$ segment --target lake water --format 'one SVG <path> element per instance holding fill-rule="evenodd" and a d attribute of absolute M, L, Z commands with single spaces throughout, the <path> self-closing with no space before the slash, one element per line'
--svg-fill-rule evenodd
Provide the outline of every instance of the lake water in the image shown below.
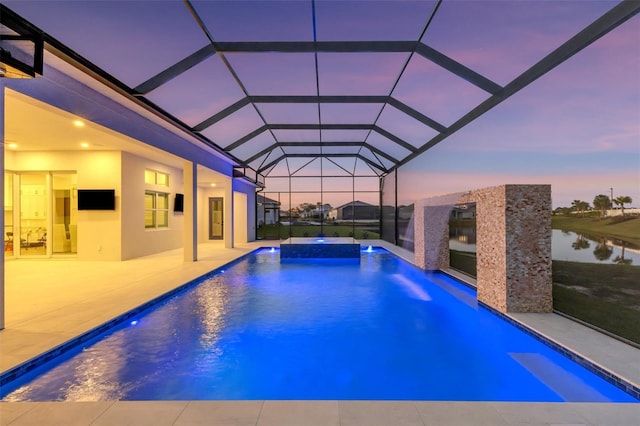
<path fill-rule="evenodd" d="M 625 247 L 618 241 L 614 242 L 611 238 L 603 238 L 599 240 L 576 233 L 552 229 L 552 259 L 557 260 L 590 263 L 640 265 L 640 250 L 636 248 Z M 475 228 L 450 228 L 450 249 L 469 252 L 476 252 L 476 239 Z"/>

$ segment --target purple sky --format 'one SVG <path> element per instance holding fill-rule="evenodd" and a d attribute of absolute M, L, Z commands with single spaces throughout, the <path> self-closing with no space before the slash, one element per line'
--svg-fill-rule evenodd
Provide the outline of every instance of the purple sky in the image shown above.
<path fill-rule="evenodd" d="M 630 195 L 640 205 L 640 19 L 638 15 L 448 139 L 400 169 L 400 203 L 408 203 L 417 198 L 506 183 L 551 183 L 554 207 L 568 205 L 574 198 L 591 202 L 596 194 Z M 208 43 L 181 1 L 67 1 L 4 1 L 6 5 L 133 88 Z M 444 1 L 422 41 L 503 86 L 617 3 L 610 1 Z M 218 1 L 192 2 L 217 41 L 313 40 L 310 1 L 276 2 Z M 339 2 L 316 1 L 317 34 L 319 40 L 408 40 L 418 38 L 434 2 L 372 1 Z M 414 55 L 392 96 L 447 126 L 488 96 L 485 92 L 454 76 L 418 55 Z M 216 55 L 149 94 L 149 98 L 192 126 L 243 97 L 243 93 Z M 363 54 L 320 53 L 320 94 L 365 94 L 388 95 L 407 58 L 407 53 Z M 246 54 L 228 54 L 228 59 L 251 94 L 316 94 L 313 54 Z M 263 124 L 254 109 L 248 106 L 203 133 L 224 147 Z M 436 132 L 387 105 L 377 124 L 418 147 Z M 303 123 L 318 122 L 316 105 L 261 105 L 257 106 L 268 120 Z M 322 105 L 323 123 L 368 121 L 380 111 L 380 105 L 328 105 Z M 278 131 L 279 141 L 316 139 L 317 131 Z M 323 132 L 323 141 L 363 137 L 354 131 L 342 134 Z M 275 142 L 268 132 L 255 141 L 257 151 Z M 377 146 L 390 145 L 374 133 L 368 141 Z M 399 157 L 407 153 L 394 145 L 385 152 Z M 243 145 L 235 154 L 246 155 L 249 148 Z"/>

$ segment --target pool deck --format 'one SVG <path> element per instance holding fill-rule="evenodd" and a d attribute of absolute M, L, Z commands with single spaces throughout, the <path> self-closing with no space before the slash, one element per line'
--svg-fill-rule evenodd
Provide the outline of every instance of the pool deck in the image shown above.
<path fill-rule="evenodd" d="M 640 425 L 640 404 L 576 403 L 429 402 L 421 401 L 157 401 L 147 402 L 108 401 L 104 402 L 50 402 L 0 403 L 0 425 L 259 425 L 352 425 L 356 426 L 451 425 Z M 262 246 L 277 246 L 279 242 L 261 241 L 226 250 L 221 243 L 199 245 L 199 262 L 183 263 L 181 249 L 123 262 L 82 262 L 69 258 L 38 260 L 12 260 L 5 263 L 5 281 L 7 306 L 5 330 L 0 331 L 0 371 L 5 371 L 79 335 L 137 306 Z M 512 317 L 631 382 L 640 386 L 640 351 L 630 346 L 555 314 L 516 314 Z M 373 246 L 382 246 L 411 262 L 411 253 L 382 241 L 366 241 Z"/>

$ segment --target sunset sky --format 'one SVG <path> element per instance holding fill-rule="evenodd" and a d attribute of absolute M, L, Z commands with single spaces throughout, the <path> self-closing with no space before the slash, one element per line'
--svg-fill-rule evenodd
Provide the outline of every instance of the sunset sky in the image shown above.
<path fill-rule="evenodd" d="M 630 195 L 640 207 L 640 16 L 636 16 L 460 131 L 399 169 L 399 204 L 407 204 L 418 198 L 507 183 L 551 183 L 554 207 L 569 205 L 574 198 L 592 202 L 596 194 Z M 19 14 L 133 88 L 209 42 L 181 1 L 29 1 L 2 1 Z M 616 4 L 611 1 L 444 1 L 421 41 L 503 86 Z M 313 41 L 311 1 L 295 1 L 192 1 L 216 41 Z M 316 1 L 317 40 L 413 40 L 419 35 L 435 3 L 428 1 Z M 214 56 L 148 94 L 148 98 L 192 126 L 245 96 L 218 56 Z M 446 126 L 487 98 L 489 94 L 414 54 L 392 96 Z M 408 57 L 408 53 L 318 53 L 320 94 L 388 95 Z M 316 95 L 314 53 L 281 54 L 265 53 L 228 53 L 228 59 L 251 95 Z M 224 147 L 263 124 L 254 109 L 246 107 L 202 133 Z M 417 147 L 436 135 L 435 131 L 387 106 L 376 123 Z M 303 123 L 318 123 L 317 105 L 267 104 L 257 106 L 267 120 Z M 381 104 L 348 105 L 326 104 L 321 109 L 322 123 L 369 121 L 380 112 Z M 279 141 L 319 140 L 318 131 L 281 131 L 275 134 Z M 322 131 L 322 140 L 360 140 L 367 135 L 360 131 Z M 255 142 L 260 149 L 274 143 L 272 136 L 266 133 Z M 388 153 L 395 156 L 407 155 L 400 147 L 388 144 Z M 245 146 L 232 153 L 242 156 L 249 148 Z"/>

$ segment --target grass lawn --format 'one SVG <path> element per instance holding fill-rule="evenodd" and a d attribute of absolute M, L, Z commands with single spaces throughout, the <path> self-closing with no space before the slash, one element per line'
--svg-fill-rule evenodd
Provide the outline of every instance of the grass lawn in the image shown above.
<path fill-rule="evenodd" d="M 554 309 L 634 342 L 640 343 L 640 267 L 631 265 L 602 264 L 561 261 L 554 261 L 552 263 L 553 291 Z M 450 250 L 450 263 L 453 268 L 458 269 L 476 277 L 476 259 L 475 254 Z"/>
<path fill-rule="evenodd" d="M 604 219 L 589 217 L 552 216 L 552 228 L 568 231 L 572 231 L 590 235 L 614 237 L 621 240 L 632 244 L 640 248 L 640 217 L 628 217 L 624 218 L 620 217 L 604 218 Z"/>
<path fill-rule="evenodd" d="M 278 225 L 262 225 L 258 231 L 258 237 L 272 239 L 286 239 L 291 236 L 296 237 L 314 237 L 318 236 L 322 228 L 318 225 L 296 225 L 292 226 Z M 327 237 L 353 237 L 357 239 L 380 239 L 379 234 L 373 231 L 356 227 L 355 230 L 351 226 L 327 224 L 322 227 L 323 234 Z"/>

